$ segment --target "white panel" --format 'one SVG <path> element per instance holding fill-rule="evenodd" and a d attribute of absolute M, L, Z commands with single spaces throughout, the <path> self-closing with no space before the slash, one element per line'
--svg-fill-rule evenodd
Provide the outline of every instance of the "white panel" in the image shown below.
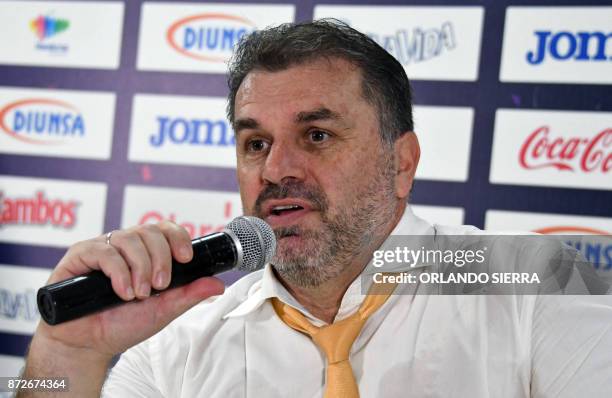
<path fill-rule="evenodd" d="M 500 81 L 517 82 L 540 82 L 612 84 L 612 32 L 610 22 L 612 18 L 612 7 L 507 7 L 500 74 Z"/>
<path fill-rule="evenodd" d="M 14 356 L 0 355 L 0 376 L 5 377 L 15 377 L 20 375 L 25 362 L 23 358 Z M 0 397 L 3 398 L 5 397 L 8 398 L 13 396 L 13 393 L 4 392 L 0 392 Z"/>
<path fill-rule="evenodd" d="M 0 153 L 38 155 L 90 159 L 110 159 L 113 131 L 115 100 L 115 93 L 59 90 L 27 89 L 0 87 Z"/>
<path fill-rule="evenodd" d="M 226 99 L 207 97 L 185 97 L 138 94 L 134 96 L 130 137 L 129 159 L 134 161 L 224 167 L 235 168 L 236 160 L 234 133 L 225 116 Z"/>
<path fill-rule="evenodd" d="M 99 236 L 103 231 L 107 184 L 75 181 L 0 176 L 0 201 L 1 205 L 0 222 L 0 241 L 48 246 L 69 246 L 78 241 Z"/>
<path fill-rule="evenodd" d="M 316 5 L 314 13 L 314 19 L 332 17 L 341 20 L 371 37 L 396 58 L 405 68 L 407 74 L 410 79 L 474 81 L 478 79 L 478 71 L 484 8 L 475 6 L 463 7 L 426 7 L 378 6 L 346 6 Z"/>
<path fill-rule="evenodd" d="M 232 192 L 222 192 L 186 189 L 163 188 L 136 186 L 127 186 L 125 190 L 122 220 L 122 228 L 149 223 L 156 223 L 162 220 L 170 220 L 186 228 L 193 238 L 224 229 L 226 224 L 236 217 L 242 215 L 242 208 L 239 194 Z"/>
<path fill-rule="evenodd" d="M 450 107 L 416 106 L 414 110 L 414 116 L 415 128 L 421 148 L 421 156 L 416 175 L 416 178 L 465 182 L 468 177 L 473 120 L 474 112 L 472 108 Z"/>
<path fill-rule="evenodd" d="M 146 2 L 142 5 L 137 63 L 137 69 L 144 70 L 197 72 L 225 73 L 229 57 L 236 42 L 244 35 L 268 26 L 293 21 L 295 10 L 294 5 L 230 4 L 208 3 L 204 4 L 186 3 L 156 3 Z"/>
<path fill-rule="evenodd" d="M 487 230 L 496 231 L 532 231 L 544 234 L 563 235 L 571 235 L 564 240 L 569 244 L 577 248 L 587 260 L 594 264 L 595 268 L 600 276 L 612 284 L 612 218 L 538 213 L 494 210 L 489 210 L 486 214 L 485 226 Z"/>
<path fill-rule="evenodd" d="M 0 64 L 90 68 L 115 69 L 119 67 L 124 4 L 120 2 L 24 1 L 0 1 L 0 24 L 2 31 L 0 38 Z"/>
<path fill-rule="evenodd" d="M 9 333 L 13 333 L 29 335 L 33 334 L 40 318 L 36 302 L 36 295 L 39 288 L 45 285 L 51 273 L 51 269 L 45 269 L 21 266 L 0 265 L 0 331 Z"/>
<path fill-rule="evenodd" d="M 490 177 L 491 183 L 499 183 L 523 185 L 586 188 L 608 190 L 612 189 L 612 113 L 598 112 L 518 110 L 499 109 L 496 113 L 494 139 Z"/>

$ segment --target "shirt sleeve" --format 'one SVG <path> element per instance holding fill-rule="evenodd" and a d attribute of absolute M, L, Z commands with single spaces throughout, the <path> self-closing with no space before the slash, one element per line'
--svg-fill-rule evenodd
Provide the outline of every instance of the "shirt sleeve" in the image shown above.
<path fill-rule="evenodd" d="M 147 398 L 160 398 L 164 396 L 155 384 L 149 351 L 150 340 L 146 340 L 123 353 L 117 363 L 110 371 L 102 390 L 101 397 L 126 398 L 138 397 Z"/>
<path fill-rule="evenodd" d="M 533 315 L 532 344 L 532 364 L 531 395 L 538 398 L 559 397 L 597 397 L 612 396 L 612 331 L 612 296 L 608 295 L 591 296 L 587 295 L 575 296 L 550 295 L 538 297 Z"/>

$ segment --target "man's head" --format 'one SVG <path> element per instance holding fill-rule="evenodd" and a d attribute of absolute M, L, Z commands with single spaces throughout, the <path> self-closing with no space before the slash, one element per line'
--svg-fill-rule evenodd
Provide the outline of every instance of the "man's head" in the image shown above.
<path fill-rule="evenodd" d="M 274 28 L 254 32 L 236 48 L 230 65 L 228 83 L 230 90 L 227 110 L 229 122 L 233 124 L 235 120 L 235 100 L 237 92 L 244 78 L 253 70 L 278 71 L 316 59 L 325 58 L 341 58 L 360 68 L 362 75 L 362 97 L 378 110 L 381 136 L 386 143 L 393 143 L 398 136 L 406 132 L 414 131 L 412 116 L 411 89 L 409 81 L 401 64 L 373 40 L 360 32 L 337 20 L 320 20 L 314 22 L 298 24 L 284 24 Z"/>
<path fill-rule="evenodd" d="M 401 216 L 411 186 L 419 155 L 418 143 L 412 132 L 408 81 L 400 64 L 368 38 L 346 26 L 327 22 L 316 22 L 311 24 L 287 25 L 254 33 L 240 43 L 230 71 L 230 104 L 227 112 L 236 132 L 238 165 L 237 171 L 245 214 L 256 215 L 271 224 L 278 238 L 277 253 L 272 263 L 283 277 L 303 286 L 316 286 L 354 267 L 365 265 L 372 252 L 390 232 Z M 385 76 L 383 70 L 400 76 Z M 386 79 L 384 84 L 375 79 Z"/>

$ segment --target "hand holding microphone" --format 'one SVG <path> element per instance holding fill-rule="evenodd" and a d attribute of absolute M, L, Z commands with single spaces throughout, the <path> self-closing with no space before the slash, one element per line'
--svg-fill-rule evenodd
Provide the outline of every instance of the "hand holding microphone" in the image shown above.
<path fill-rule="evenodd" d="M 275 249 L 275 237 L 270 227 L 260 219 L 253 217 L 238 217 L 231 222 L 223 232 L 215 233 L 195 239 L 191 242 L 194 255 L 190 262 L 182 264 L 172 258 L 171 281 L 165 288 L 158 282 L 159 289 L 153 289 L 151 293 L 158 293 L 164 290 L 185 285 L 197 279 L 216 274 L 235 268 L 246 271 L 252 271 L 262 268 L 271 258 Z M 53 325 L 68 321 L 106 309 L 125 302 L 113 289 L 112 280 L 101 271 L 93 271 L 88 274 L 75 277 L 52 284 L 39 289 L 37 297 L 38 307 L 42 317 L 48 324 Z M 111 234 L 107 234 L 106 243 L 110 245 Z"/>
<path fill-rule="evenodd" d="M 47 286 L 41 289 L 38 297 L 43 319 L 39 324 L 31 343 L 23 377 L 54 377 L 68 375 L 71 381 L 70 389 L 73 396 L 87 396 L 99 394 L 109 363 L 114 356 L 149 338 L 187 310 L 208 297 L 223 293 L 223 283 L 215 278 L 205 277 L 233 268 L 252 271 L 264 265 L 274 255 L 275 241 L 271 228 L 264 221 L 251 217 L 239 217 L 230 223 L 226 231 L 191 240 L 185 229 L 169 221 L 164 221 L 154 225 L 144 225 L 114 232 L 108 244 L 104 235 L 72 245 L 52 273 Z M 131 302 L 125 305 L 116 305 L 127 301 Z"/>

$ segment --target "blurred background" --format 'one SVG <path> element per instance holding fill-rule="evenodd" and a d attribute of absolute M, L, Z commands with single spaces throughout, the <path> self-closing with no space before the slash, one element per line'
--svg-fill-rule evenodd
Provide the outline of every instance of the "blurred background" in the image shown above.
<path fill-rule="evenodd" d="M 235 175 L 234 135 L 225 117 L 226 63 L 237 40 L 251 31 L 279 23 L 335 17 L 371 36 L 403 64 L 413 85 L 416 129 L 423 150 L 411 202 L 416 213 L 434 224 L 469 224 L 492 230 L 515 230 L 587 236 L 576 244 L 604 277 L 612 280 L 612 245 L 602 244 L 595 236 L 612 233 L 612 1 L 395 1 L 323 0 L 184 2 L 130 0 L 126 1 L 0 1 L 0 376 L 17 376 L 28 343 L 38 321 L 36 293 L 70 244 L 122 227 L 170 219 L 186 227 L 193 237 L 216 231 L 242 212 Z M 223 276 L 230 284 L 240 275 L 232 273 Z"/>

